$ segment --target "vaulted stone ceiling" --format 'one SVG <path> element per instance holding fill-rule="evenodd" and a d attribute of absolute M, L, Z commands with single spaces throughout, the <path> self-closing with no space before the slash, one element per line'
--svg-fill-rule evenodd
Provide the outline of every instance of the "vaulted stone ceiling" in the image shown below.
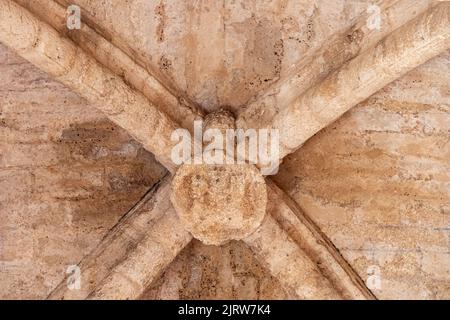
<path fill-rule="evenodd" d="M 271 178 L 292 202 L 287 208 L 284 202 L 269 203 L 268 209 L 282 226 L 294 228 L 289 235 L 300 248 L 304 243 L 296 235 L 297 226 L 287 218 L 292 206 L 304 212 L 330 240 L 351 267 L 364 281 L 375 272 L 380 275 L 381 287 L 370 289 L 377 298 L 415 298 L 448 299 L 450 295 L 449 217 L 450 203 L 450 147 L 450 53 L 448 49 L 374 94 L 307 141 L 302 147 L 285 158 L 278 174 Z M 148 197 L 152 207 L 152 187 L 168 173 L 143 146 L 84 99 L 16 54 L 14 50 L 0 46 L 0 131 L 1 220 L 0 229 L 0 297 L 5 298 L 46 298 L 65 277 L 68 265 L 77 264 L 97 247 L 118 221 L 137 203 Z M 188 1 L 81 1 L 70 1 L 82 7 L 82 19 L 94 30 L 142 66 L 159 81 L 205 113 L 226 107 L 255 127 L 262 126 L 310 86 L 323 80 L 330 72 L 374 45 L 379 40 L 376 34 L 359 39 L 354 25 L 363 19 L 370 1 Z M 279 281 L 267 265 L 261 262 L 243 242 L 234 241 L 221 246 L 207 246 L 194 239 L 147 287 L 141 298 L 299 298 L 299 290 Z M 381 1 L 382 10 L 391 9 L 384 35 L 430 8 L 430 1 Z M 89 45 L 89 38 L 77 37 L 76 32 L 66 34 L 100 61 L 101 49 Z M 18 1 L 43 21 L 42 10 L 51 1 Z M 322 73 L 306 72 L 319 55 L 324 59 Z M 109 68 L 123 61 L 111 55 Z M 52 1 L 65 9 L 69 1 Z M 341 34 L 349 42 L 339 48 Z M 180 112 L 177 117 L 188 118 L 189 114 Z"/>

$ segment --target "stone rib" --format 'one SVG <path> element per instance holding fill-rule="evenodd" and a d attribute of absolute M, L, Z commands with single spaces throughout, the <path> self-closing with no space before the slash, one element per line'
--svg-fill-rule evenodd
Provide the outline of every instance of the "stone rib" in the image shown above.
<path fill-rule="evenodd" d="M 149 101 L 157 106 L 182 127 L 191 128 L 193 121 L 202 117 L 203 113 L 200 108 L 183 95 L 177 95 L 174 89 L 170 90 L 166 88 L 163 84 L 144 67 L 133 59 L 126 53 L 105 38 L 94 29 L 90 27 L 88 23 L 82 19 L 81 29 L 72 31 L 67 29 L 66 22 L 66 8 L 52 0 L 13 0 L 30 11 L 43 21 L 49 24 L 60 33 L 68 37 L 80 47 L 117 75 L 122 75 L 126 82 L 146 96 Z"/>
<path fill-rule="evenodd" d="M 171 162 L 170 154 L 172 145 L 171 134 L 179 126 L 139 92 L 129 87 L 120 77 L 104 67 L 93 58 L 78 47 L 70 40 L 60 35 L 57 31 L 47 24 L 41 21 L 28 11 L 11 0 L 0 0 L 0 40 L 20 55 L 75 91 L 103 112 L 115 123 L 126 130 L 148 150 L 152 152 L 160 162 L 173 172 L 176 166 Z"/>
<path fill-rule="evenodd" d="M 291 290 L 301 299 L 341 299 L 340 295 L 335 289 L 327 278 L 322 275 L 316 266 L 306 253 L 302 250 L 298 246 L 279 225 L 270 214 L 267 214 L 261 226 L 251 235 L 244 240 L 261 263 L 279 280 L 282 285 Z"/>
<path fill-rule="evenodd" d="M 394 30 L 418 16 L 434 5 L 437 1 L 429 0 L 384 0 L 379 2 L 381 25 L 379 30 L 366 26 L 373 13 L 365 13 L 357 19 L 353 25 L 344 32 L 332 35 L 325 44 L 308 57 L 287 71 L 285 76 L 273 85 L 259 94 L 250 101 L 248 105 L 239 115 L 237 121 L 237 126 L 241 128 L 265 128 L 270 126 L 272 118 L 279 112 L 288 107 L 309 88 L 318 83 L 331 73 L 375 44 Z"/>
<path fill-rule="evenodd" d="M 399 28 L 376 45 L 348 63 L 340 69 L 329 76 L 322 82 L 307 91 L 291 105 L 276 116 L 273 120 L 271 127 L 280 129 L 280 157 L 282 158 L 298 149 L 304 142 L 320 130 L 333 122 L 352 107 L 363 101 L 391 82 L 446 50 L 450 48 L 450 2 L 442 2 L 412 21 Z"/>
<path fill-rule="evenodd" d="M 368 289 L 361 278 L 342 256 L 339 251 L 308 215 L 300 209 L 294 201 L 270 179 L 266 179 L 268 190 L 269 201 L 268 212 L 278 222 L 281 227 L 298 246 L 302 250 L 307 253 L 308 257 L 313 261 L 323 275 L 330 280 L 333 286 L 340 294 L 344 299 L 376 299 L 372 292 Z"/>
<path fill-rule="evenodd" d="M 133 299 L 138 298 L 146 288 L 165 268 L 175 257 L 191 240 L 191 235 L 182 229 L 169 200 L 170 186 L 170 179 L 166 176 L 162 181 L 154 186 L 150 192 L 111 229 L 97 247 L 78 264 L 81 271 L 81 290 L 68 290 L 66 277 L 48 297 L 48 299 L 84 299 L 88 298 L 109 299 Z"/>

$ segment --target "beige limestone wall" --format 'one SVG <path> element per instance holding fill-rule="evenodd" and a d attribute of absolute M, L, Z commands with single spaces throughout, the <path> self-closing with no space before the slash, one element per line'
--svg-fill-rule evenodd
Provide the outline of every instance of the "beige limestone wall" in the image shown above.
<path fill-rule="evenodd" d="M 284 161 L 274 181 L 292 196 L 330 238 L 344 257 L 365 281 L 376 270 L 380 271 L 380 288 L 372 290 L 379 299 L 450 299 L 450 293 L 450 146 L 450 51 L 411 72 L 347 113 L 334 124 L 320 132 Z M 219 255 L 219 248 L 205 247 L 197 242 L 186 249 L 154 286 L 150 287 L 144 298 L 210 298 L 219 295 L 224 298 L 234 298 L 233 292 L 238 291 L 234 266 L 228 255 Z M 264 295 L 264 286 L 252 270 L 246 272 L 245 284 L 251 283 L 252 298 L 293 298 L 287 292 L 271 287 L 272 295 Z M 222 272 L 234 279 L 228 283 L 221 276 Z M 215 283 L 212 289 L 206 283 Z"/>
<path fill-rule="evenodd" d="M 347 113 L 339 120 L 312 138 L 300 149 L 285 160 L 275 181 L 296 200 L 330 238 L 363 279 L 367 279 L 370 266 L 378 266 L 381 273 L 381 288 L 373 292 L 381 299 L 450 299 L 450 293 L 450 119 L 450 52 L 447 52 L 408 74 Z"/>
<path fill-rule="evenodd" d="M 161 177 L 165 170 L 154 158 L 120 128 L 109 121 L 100 113 L 89 107 L 86 102 L 1 45 L 0 50 L 0 298 L 45 298 L 64 276 L 68 265 L 75 264 L 97 244 L 103 236 L 126 211 Z"/>
<path fill-rule="evenodd" d="M 95 247 L 106 233 L 144 194 L 166 171 L 153 157 L 123 131 L 85 101 L 0 44 L 0 299 L 44 299 L 62 280 L 69 265 L 76 264 Z M 169 269 L 180 277 L 199 275 L 202 280 L 194 280 L 180 293 L 180 297 L 191 298 L 219 298 L 224 297 L 249 298 L 253 297 L 282 298 L 286 296 L 278 282 L 254 260 L 249 250 L 241 243 L 220 247 L 208 247 L 197 242 L 184 250 L 182 255 Z M 230 283 L 218 274 L 230 273 L 232 267 L 235 273 L 234 282 Z M 217 290 L 212 287 L 204 289 L 219 278 Z M 155 298 L 164 296 L 148 293 L 142 298 Z M 189 262 L 191 255 L 199 256 Z M 187 266 L 181 266 L 187 261 Z"/>
<path fill-rule="evenodd" d="M 285 75 L 287 71 L 307 55 L 323 44 L 323 40 L 335 33 L 351 25 L 351 21 L 367 10 L 368 4 L 374 2 L 367 0 L 251 0 L 241 1 L 217 0 L 187 1 L 183 0 L 127 1 L 56 0 L 66 5 L 72 2 L 81 6 L 85 18 L 95 22 L 97 30 L 132 53 L 133 57 L 143 60 L 156 74 L 166 79 L 165 83 L 172 82 L 208 111 L 214 110 L 221 106 L 228 106 L 234 111 L 244 108 L 248 99 L 278 80 Z"/>
<path fill-rule="evenodd" d="M 207 246 L 195 239 L 189 246 L 185 248 L 182 252 L 166 271 L 159 280 L 149 287 L 141 299 L 295 299 L 295 295 L 282 288 L 277 280 L 270 275 L 267 270 L 259 264 L 248 247 L 241 242 L 233 241 L 223 246 Z"/>
<path fill-rule="evenodd" d="M 450 298 L 450 178 L 450 131 L 450 53 L 446 53 L 412 72 L 349 112 L 341 119 L 309 140 L 304 147 L 284 161 L 281 171 L 275 179 L 321 227 L 361 276 L 365 280 L 369 266 L 379 266 L 381 273 L 381 289 L 374 291 L 379 298 Z M 67 265 L 76 263 L 95 246 L 105 233 L 143 194 L 163 173 L 164 169 L 125 133 L 92 108 L 86 108 L 86 102 L 0 46 L 0 233 L 1 247 L 0 298 L 43 298 L 62 279 Z M 234 111 L 242 109 L 250 97 L 283 77 L 292 66 L 322 44 L 328 36 L 350 25 L 352 19 L 366 10 L 368 1 L 283 0 L 269 1 L 200 1 L 195 8 L 192 1 L 103 1 L 75 0 L 105 37 L 119 42 L 168 83 L 172 81 L 209 111 L 228 104 Z M 246 247 L 236 242 L 220 247 L 211 247 L 195 242 L 183 251 L 157 283 L 151 286 L 143 298 L 292 298 L 254 259 Z"/>

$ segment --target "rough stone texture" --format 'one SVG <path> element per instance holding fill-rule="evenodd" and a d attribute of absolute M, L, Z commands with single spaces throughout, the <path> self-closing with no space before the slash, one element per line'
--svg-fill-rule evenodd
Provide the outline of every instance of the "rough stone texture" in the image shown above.
<path fill-rule="evenodd" d="M 305 251 L 299 249 L 299 247 L 280 226 L 271 215 L 267 214 L 262 224 L 258 230 L 245 239 L 246 243 L 260 260 L 264 262 L 264 264 L 279 280 L 286 288 L 290 288 L 299 299 L 340 299 L 341 297 L 329 280 L 323 276 L 315 263 L 309 257 Z"/>
<path fill-rule="evenodd" d="M 229 110 L 221 109 L 210 113 L 206 115 L 203 121 L 203 131 L 210 129 L 219 129 L 224 137 L 227 129 L 235 129 L 235 121 L 234 116 Z"/>
<path fill-rule="evenodd" d="M 293 103 L 276 115 L 272 121 L 271 126 L 280 130 L 280 154 L 281 158 L 296 150 L 308 139 L 318 131 L 333 122 L 352 107 L 366 99 L 391 82 L 446 50 L 450 48 L 450 3 L 442 2 L 394 31 L 371 48 L 361 54 L 331 74 L 317 85 L 310 88 Z"/>
<path fill-rule="evenodd" d="M 295 243 L 300 254 L 307 255 L 308 263 L 312 262 L 316 268 L 313 273 L 319 272 L 321 276 L 327 279 L 342 299 L 375 299 L 374 294 L 366 286 L 363 279 L 359 276 L 351 266 L 342 256 L 336 247 L 307 214 L 300 208 L 298 204 L 274 183 L 270 179 L 266 179 L 268 190 L 268 200 L 267 215 L 271 215 L 291 240 Z M 269 262 L 278 258 L 278 247 L 272 246 L 266 254 L 266 257 L 260 255 L 261 261 Z M 290 273 L 302 273 L 303 264 L 290 263 Z M 296 280 L 286 284 L 295 290 Z M 274 273 L 283 283 L 283 273 Z M 280 246 L 281 247 L 293 246 L 290 242 Z"/>
<path fill-rule="evenodd" d="M 144 94 L 148 100 L 156 105 L 174 120 L 185 128 L 190 128 L 194 120 L 201 116 L 202 112 L 198 106 L 191 102 L 187 96 L 174 88 L 172 88 L 168 82 L 161 83 L 162 79 L 155 78 L 152 71 L 147 68 L 145 62 L 135 60 L 130 52 L 117 47 L 106 38 L 97 32 L 86 23 L 82 23 L 81 29 L 70 31 L 66 25 L 66 6 L 61 5 L 52 0 L 14 0 L 18 3 L 29 10 L 39 18 L 50 25 L 62 34 L 68 37 L 84 50 L 90 54 L 101 63 L 115 73 L 122 76 L 126 82 Z"/>
<path fill-rule="evenodd" d="M 280 79 L 266 90 L 259 93 L 250 101 L 245 109 L 240 112 L 236 125 L 241 128 L 262 128 L 269 127 L 274 116 L 291 104 L 309 88 L 323 80 L 331 73 L 375 44 L 398 27 L 421 14 L 437 2 L 430 0 L 386 0 L 379 2 L 380 12 L 380 29 L 369 28 L 367 21 L 373 17 L 373 12 L 364 12 L 351 23 L 350 27 L 342 31 L 338 31 L 331 36 L 312 54 L 308 54 L 302 59 L 288 67 Z"/>
<path fill-rule="evenodd" d="M 67 267 L 76 264 L 96 247 L 108 231 L 166 171 L 153 157 L 128 135 L 99 112 L 88 106 L 87 102 L 0 44 L 0 176 L 1 199 L 0 206 L 0 299 L 44 299 L 65 278 Z M 225 291 L 234 298 L 282 298 L 289 297 L 274 278 L 254 260 L 250 251 L 241 243 L 236 242 L 222 247 L 208 247 L 198 243 L 194 246 L 190 246 L 184 250 L 182 262 L 195 253 L 199 258 L 191 260 L 191 267 L 183 266 L 180 272 L 187 276 L 190 267 L 202 280 L 192 280 L 184 290 L 181 298 L 220 298 Z M 230 272 L 234 271 L 234 280 L 231 284 L 218 276 L 223 272 Z M 208 287 L 210 282 L 219 278 L 224 291 Z M 209 261 L 224 261 L 217 268 Z M 181 268 L 180 258 L 174 264 Z"/>
<path fill-rule="evenodd" d="M 279 186 L 289 193 L 330 238 L 344 256 L 364 280 L 368 279 L 371 265 L 380 269 L 381 288 L 373 290 L 380 299 L 450 299 L 450 219 L 449 214 L 450 192 L 449 176 L 450 106 L 450 51 L 420 67 L 387 87 L 347 113 L 334 124 L 323 130 L 311 139 L 298 151 L 286 158 L 275 180 Z"/>
<path fill-rule="evenodd" d="M 182 252 L 157 281 L 142 295 L 141 299 L 295 299 L 295 295 L 284 289 L 277 280 L 270 275 L 267 270 L 258 263 L 253 254 L 242 242 L 233 241 L 221 246 L 207 246 L 194 239 Z"/>
<path fill-rule="evenodd" d="M 448 168 L 449 54 L 435 59 L 382 91 L 307 142 L 304 147 L 286 160 L 276 180 L 320 226 L 365 281 L 368 276 L 368 266 L 378 266 L 381 270 L 381 290 L 373 290 L 379 298 L 449 298 L 449 183 Z M 26 64 L 13 61 L 0 74 L 6 104 L 2 104 L 1 149 L 2 194 L 0 236 L 7 248 L 1 252 L 7 259 L 0 277 L 0 295 L 15 298 L 42 297 L 63 278 L 66 265 L 76 263 L 97 244 L 101 237 L 140 196 L 156 177 L 144 172 L 164 171 L 156 165 L 147 166 L 149 156 L 136 144 L 138 153 L 123 151 L 122 145 L 133 141 L 114 125 L 113 133 L 97 133 L 98 120 L 107 121 L 93 110 L 82 112 L 85 103 L 81 100 L 70 109 L 54 106 L 65 105 L 62 98 L 75 96 L 40 73 L 31 83 L 22 79 L 35 69 L 28 66 L 18 72 L 16 68 Z M 162 76 L 166 76 L 210 111 L 227 104 L 235 111 L 242 109 L 249 97 L 287 75 L 291 66 L 306 58 L 332 34 L 348 28 L 352 17 L 358 17 L 372 1 L 318 1 L 300 0 L 216 2 L 160 1 L 99 1 L 79 0 L 90 20 L 105 37 L 128 47 L 134 58 L 144 60 Z M 245 277 L 244 283 L 225 284 L 219 273 L 227 270 L 228 249 L 208 247 L 197 243 L 184 250 L 182 256 L 170 266 L 155 294 L 147 297 L 226 297 L 230 289 L 235 297 L 263 297 L 257 287 L 273 288 L 276 293 L 265 297 L 285 297 L 276 281 L 271 278 L 251 261 L 243 262 L 237 274 Z M 81 122 L 83 141 L 77 140 L 77 133 L 67 135 L 74 141 L 61 149 L 56 141 L 67 127 L 77 129 Z M 185 289 L 180 289 L 179 279 L 190 279 Z M 209 286 L 210 282 L 222 284 L 215 290 Z M 190 261 L 189 267 L 182 268 L 184 261 Z M 5 117 L 5 108 L 14 111 Z M 241 244 L 232 242 L 238 248 L 244 250 Z M 40 168 L 51 168 L 38 174 Z M 260 283 L 274 283 L 266 287 Z"/>
<path fill-rule="evenodd" d="M 192 237 L 183 227 L 180 223 L 169 200 L 170 186 L 170 178 L 165 176 L 125 215 L 120 220 L 102 240 L 96 248 L 86 256 L 77 265 L 80 269 L 81 282 L 79 289 L 75 290 L 68 288 L 67 283 L 69 279 L 64 279 L 47 298 L 52 299 L 136 299 L 144 292 L 148 285 L 154 281 L 167 266 L 190 241 Z"/>
<path fill-rule="evenodd" d="M 0 40 L 20 55 L 86 99 L 93 105 L 107 115 L 109 119 L 126 130 L 161 162 L 169 171 L 174 171 L 175 166 L 170 157 L 170 153 L 172 145 L 171 134 L 179 126 L 140 92 L 129 86 L 121 76 L 104 67 L 95 59 L 50 26 L 21 6 L 10 0 L 0 0 Z"/>
<path fill-rule="evenodd" d="M 266 185 L 263 177 L 255 166 L 246 164 L 241 165 L 235 164 L 231 165 L 185 164 L 180 167 L 173 178 L 171 199 L 183 225 L 196 238 L 207 244 L 219 245 L 231 240 L 240 240 L 254 232 L 259 227 L 266 213 L 267 195 Z"/>
<path fill-rule="evenodd" d="M 150 1 L 144 0 L 126 1 L 56 0 L 64 5 L 77 4 L 82 8 L 82 15 L 92 22 L 97 31 L 103 34 L 137 59 L 144 61 L 149 69 L 172 82 L 208 111 L 216 110 L 223 106 L 229 106 L 234 112 L 246 107 L 247 101 L 253 96 L 285 76 L 293 65 L 304 59 L 313 51 L 321 46 L 324 40 L 333 34 L 350 26 L 355 18 L 365 11 L 372 0 L 360 0 L 356 1 L 340 0 L 333 1 L 323 0 L 224 1 L 206 0 L 199 2 L 191 0 L 169 0 Z"/>
<path fill-rule="evenodd" d="M 30 298 L 43 299 L 64 278 L 68 265 L 76 264 L 97 245 L 103 236 L 117 221 L 164 173 L 165 169 L 155 161 L 153 157 L 120 128 L 108 120 L 105 116 L 88 106 L 87 102 L 64 87 L 4 47 L 0 46 L 0 250 L 0 298 Z"/>
<path fill-rule="evenodd" d="M 149 222 L 140 217 L 138 225 L 134 224 L 130 228 L 125 225 L 123 229 L 126 235 L 137 242 L 130 246 L 135 248 L 131 249 L 127 246 L 127 255 L 114 268 L 109 270 L 107 277 L 98 284 L 88 298 L 96 300 L 101 299 L 136 299 L 140 297 L 146 289 L 166 268 L 176 257 L 185 246 L 191 241 L 192 237 L 180 222 L 178 217 L 174 209 L 170 204 L 168 192 L 164 192 L 161 187 L 161 192 L 160 197 L 156 196 L 157 199 L 150 211 L 148 215 L 152 216 L 159 215 L 159 217 L 153 221 Z M 139 241 L 134 238 L 129 236 L 129 230 L 133 231 L 137 226 L 139 230 L 138 235 L 142 235 L 142 240 Z M 124 246 L 120 241 L 118 238 L 117 244 Z M 101 264 L 101 260 L 95 262 Z M 111 249 L 109 244 L 106 245 Z"/>

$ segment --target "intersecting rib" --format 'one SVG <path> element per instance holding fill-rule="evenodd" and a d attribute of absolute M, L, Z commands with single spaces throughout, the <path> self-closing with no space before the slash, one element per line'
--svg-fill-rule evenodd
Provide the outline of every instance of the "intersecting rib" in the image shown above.
<path fill-rule="evenodd" d="M 282 190 L 270 179 L 266 179 L 268 190 L 268 206 L 267 211 L 294 242 L 298 245 L 299 249 L 306 253 L 311 261 L 315 264 L 322 275 L 329 280 L 334 288 L 340 295 L 343 299 L 376 299 L 372 292 L 368 289 L 361 278 L 342 256 L 334 245 L 307 214 L 302 211 L 294 200 Z"/>
<path fill-rule="evenodd" d="M 171 143 L 170 136 L 176 125 L 171 119 L 161 112 L 140 93 L 128 87 L 121 78 L 103 67 L 87 54 L 46 24 L 41 22 L 23 8 L 8 0 L 0 0 L 0 41 L 4 42 L 26 58 L 94 103 L 115 122 L 126 130 L 159 158 L 164 165 L 173 171 L 174 168 L 170 160 Z M 139 211 L 139 218 L 124 218 L 107 236 L 91 255 L 87 256 L 80 265 L 82 271 L 83 283 L 87 282 L 87 287 L 78 292 L 77 298 L 135 298 L 164 268 L 190 239 L 190 235 L 178 224 L 176 215 L 170 204 L 167 189 L 161 187 L 161 202 L 156 201 L 153 208 L 148 211 L 160 213 L 166 211 L 164 215 L 154 220 L 147 213 Z M 304 236 L 307 241 L 303 244 L 311 247 L 302 247 L 290 238 L 295 237 L 285 231 L 269 214 L 266 221 L 258 232 L 250 237 L 246 241 L 268 266 L 271 271 L 287 286 L 294 289 L 300 297 L 319 298 L 324 297 L 329 298 L 342 296 L 329 278 L 323 276 L 323 270 L 317 267 L 317 262 L 329 263 L 329 259 L 336 259 L 335 255 L 326 253 L 323 249 L 315 249 L 313 242 L 321 239 L 309 234 Z M 73 293 L 66 290 L 63 282 L 51 296 L 51 298 L 71 298 Z M 349 296 L 356 297 L 365 296 L 350 285 L 343 286 Z M 339 262 L 332 261 L 328 271 L 341 272 Z M 278 249 L 289 254 L 288 261 L 280 261 L 277 254 Z M 273 197 L 274 204 L 284 201 L 281 197 Z M 323 255 L 316 259 L 310 254 Z"/>
<path fill-rule="evenodd" d="M 341 297 L 326 277 L 321 274 L 314 263 L 308 256 L 287 234 L 274 219 L 270 214 L 267 214 L 262 224 L 258 230 L 244 240 L 262 264 L 269 269 L 273 276 L 279 280 L 282 285 L 291 290 L 301 299 L 340 299 Z"/>
<path fill-rule="evenodd" d="M 309 89 L 292 104 L 276 115 L 272 121 L 271 127 L 280 129 L 280 157 L 282 158 L 298 149 L 305 141 L 320 130 L 334 121 L 351 108 L 366 99 L 385 86 L 425 62 L 450 48 L 450 2 L 442 2 L 418 17 L 399 28 L 379 42 L 376 46 L 366 51 L 346 64 L 340 69 L 330 75 L 319 84 Z"/>
<path fill-rule="evenodd" d="M 268 202 L 267 215 L 263 223 L 257 231 L 244 240 L 262 264 L 268 268 L 271 272 L 286 288 L 292 290 L 300 299 L 375 299 L 375 297 L 365 285 L 359 276 L 344 259 L 328 239 L 308 217 L 298 210 L 294 204 L 290 203 L 290 198 L 270 180 L 266 179 L 268 186 Z"/>
<path fill-rule="evenodd" d="M 415 18 L 437 3 L 433 0 L 384 0 L 378 2 L 380 13 L 380 29 L 367 25 L 374 13 L 368 12 L 361 15 L 352 26 L 343 32 L 336 33 L 326 40 L 323 46 L 307 57 L 289 69 L 281 79 L 252 99 L 246 107 L 239 115 L 236 123 L 238 128 L 264 128 L 269 127 L 272 119 L 279 111 L 288 107 L 309 88 L 318 83 L 331 73 L 375 44 L 384 37 L 402 25 Z"/>
<path fill-rule="evenodd" d="M 148 150 L 152 152 L 160 162 L 173 172 L 176 168 L 170 158 L 171 146 L 171 134 L 179 126 L 162 112 L 141 93 L 129 87 L 120 77 L 101 65 L 93 58 L 78 47 L 70 40 L 62 36 L 52 27 L 38 19 L 31 13 L 11 0 L 0 0 L 0 41 L 8 46 L 29 61 L 75 91 L 102 111 L 114 122 L 126 130 Z"/>
<path fill-rule="evenodd" d="M 154 104 L 181 126 L 185 128 L 190 128 L 195 120 L 203 115 L 202 110 L 194 103 L 174 89 L 168 89 L 144 67 L 119 48 L 99 34 L 84 21 L 79 30 L 69 30 L 66 25 L 66 8 L 53 0 L 13 0 L 30 11 L 43 21 L 49 24 L 60 33 L 68 37 L 80 47 L 113 72 L 118 75 L 123 75 L 125 81 L 137 90 L 144 94 L 150 102 Z"/>
<path fill-rule="evenodd" d="M 84 299 L 88 298 L 99 299 L 134 299 L 139 297 L 146 288 L 190 241 L 192 237 L 181 226 L 169 199 L 170 185 L 170 179 L 166 177 L 149 191 L 134 208 L 127 213 L 105 237 L 96 248 L 79 263 L 81 274 L 81 290 L 69 290 L 66 283 L 67 279 L 63 280 L 49 296 L 48 299 Z"/>

